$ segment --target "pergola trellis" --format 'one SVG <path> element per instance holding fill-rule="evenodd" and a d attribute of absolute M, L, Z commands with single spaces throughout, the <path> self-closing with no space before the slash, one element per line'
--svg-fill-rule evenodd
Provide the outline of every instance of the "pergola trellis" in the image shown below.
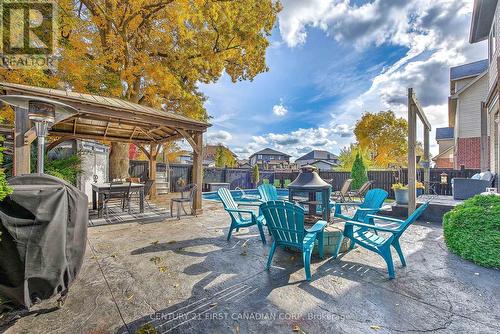
<path fill-rule="evenodd" d="M 198 189 L 202 189 L 202 162 L 203 134 L 210 124 L 169 112 L 159 110 L 119 99 L 87 94 L 2 82 L 0 86 L 3 95 L 9 95 L 14 98 L 18 95 L 52 100 L 69 106 L 74 109 L 61 119 L 56 120 L 49 131 L 49 135 L 59 137 L 46 147 L 49 150 L 64 141 L 76 138 L 116 142 L 135 143 L 145 154 L 149 160 L 149 175 L 150 179 L 156 179 L 156 159 L 161 146 L 167 142 L 185 138 L 193 148 L 193 183 L 197 184 Z M 15 107 L 14 163 L 13 174 L 24 174 L 30 172 L 30 144 L 35 138 L 35 132 L 29 121 L 26 109 Z M 198 191 L 192 207 L 196 211 L 201 210 L 201 192 Z M 152 188 L 152 195 L 156 195 L 156 189 Z"/>
<path fill-rule="evenodd" d="M 417 169 L 416 153 L 417 141 L 417 116 L 422 122 L 424 129 L 424 160 L 426 164 L 424 167 L 424 185 L 427 194 L 429 190 L 430 180 L 430 139 L 431 125 L 426 116 L 412 88 L 408 88 L 408 191 L 409 193 L 408 216 L 416 210 L 416 185 L 417 179 L 416 175 Z"/>

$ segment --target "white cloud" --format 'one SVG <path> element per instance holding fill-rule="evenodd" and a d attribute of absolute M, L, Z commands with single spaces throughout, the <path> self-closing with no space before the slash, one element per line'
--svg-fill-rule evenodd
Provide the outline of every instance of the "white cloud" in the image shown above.
<path fill-rule="evenodd" d="M 268 144 L 268 141 L 262 136 L 252 136 L 253 141 L 258 144 L 264 145 Z"/>
<path fill-rule="evenodd" d="M 232 135 L 228 132 L 223 130 L 219 130 L 214 132 L 209 132 L 207 135 L 207 142 L 210 143 L 223 143 L 228 141 L 232 139 Z"/>
<path fill-rule="evenodd" d="M 274 105 L 272 109 L 272 112 L 276 115 L 281 117 L 285 115 L 288 111 L 286 107 L 284 106 L 282 102 L 279 103 L 281 104 Z"/>

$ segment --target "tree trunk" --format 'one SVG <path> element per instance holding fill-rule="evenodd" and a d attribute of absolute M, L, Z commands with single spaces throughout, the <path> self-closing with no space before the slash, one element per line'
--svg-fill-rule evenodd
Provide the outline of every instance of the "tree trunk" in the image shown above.
<path fill-rule="evenodd" d="M 111 182 L 114 179 L 124 179 L 129 177 L 129 144 L 127 143 L 112 142 L 111 146 L 111 150 L 109 158 L 109 176 Z"/>

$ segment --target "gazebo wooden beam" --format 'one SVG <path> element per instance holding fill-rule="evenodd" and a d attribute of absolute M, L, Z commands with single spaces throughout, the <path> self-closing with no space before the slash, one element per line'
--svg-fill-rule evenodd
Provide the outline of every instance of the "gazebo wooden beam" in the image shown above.
<path fill-rule="evenodd" d="M 192 177 L 192 181 L 197 187 L 193 201 L 192 214 L 196 215 L 202 212 L 202 199 L 201 192 L 202 194 L 203 170 L 203 132 L 198 132 L 193 135 L 193 158 Z"/>

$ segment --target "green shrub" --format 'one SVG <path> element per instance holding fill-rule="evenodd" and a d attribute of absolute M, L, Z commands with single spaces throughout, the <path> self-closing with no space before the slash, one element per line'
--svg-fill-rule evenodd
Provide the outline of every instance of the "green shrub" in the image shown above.
<path fill-rule="evenodd" d="M 9 186 L 7 182 L 5 173 L 4 168 L 1 167 L 3 163 L 3 153 L 2 153 L 4 149 L 3 147 L 0 147 L 0 201 L 4 199 L 6 197 L 11 193 L 12 193 L 12 188 L 10 187 Z M 0 143 L 2 143 L 4 139 L 4 138 L 0 136 Z"/>
<path fill-rule="evenodd" d="M 252 173 L 252 183 L 253 183 L 256 188 L 258 184 L 260 179 L 260 174 L 258 165 L 257 164 L 253 166 Z"/>
<path fill-rule="evenodd" d="M 482 266 L 494 268 L 500 268 L 500 196 L 490 195 L 486 196 L 482 195 L 477 195 L 445 214 L 444 219 L 444 236 L 446 244 L 451 251 L 463 258 Z"/>
<path fill-rule="evenodd" d="M 81 157 L 76 154 L 68 157 L 58 159 L 50 160 L 46 160 L 45 165 L 45 173 L 65 180 L 73 185 L 76 185 L 78 175 L 81 171 Z"/>
<path fill-rule="evenodd" d="M 359 152 L 358 152 L 354 161 L 351 172 L 351 177 L 353 180 L 352 185 L 351 185 L 353 189 L 359 189 L 364 183 L 368 181 L 367 171 L 362 157 Z"/>

